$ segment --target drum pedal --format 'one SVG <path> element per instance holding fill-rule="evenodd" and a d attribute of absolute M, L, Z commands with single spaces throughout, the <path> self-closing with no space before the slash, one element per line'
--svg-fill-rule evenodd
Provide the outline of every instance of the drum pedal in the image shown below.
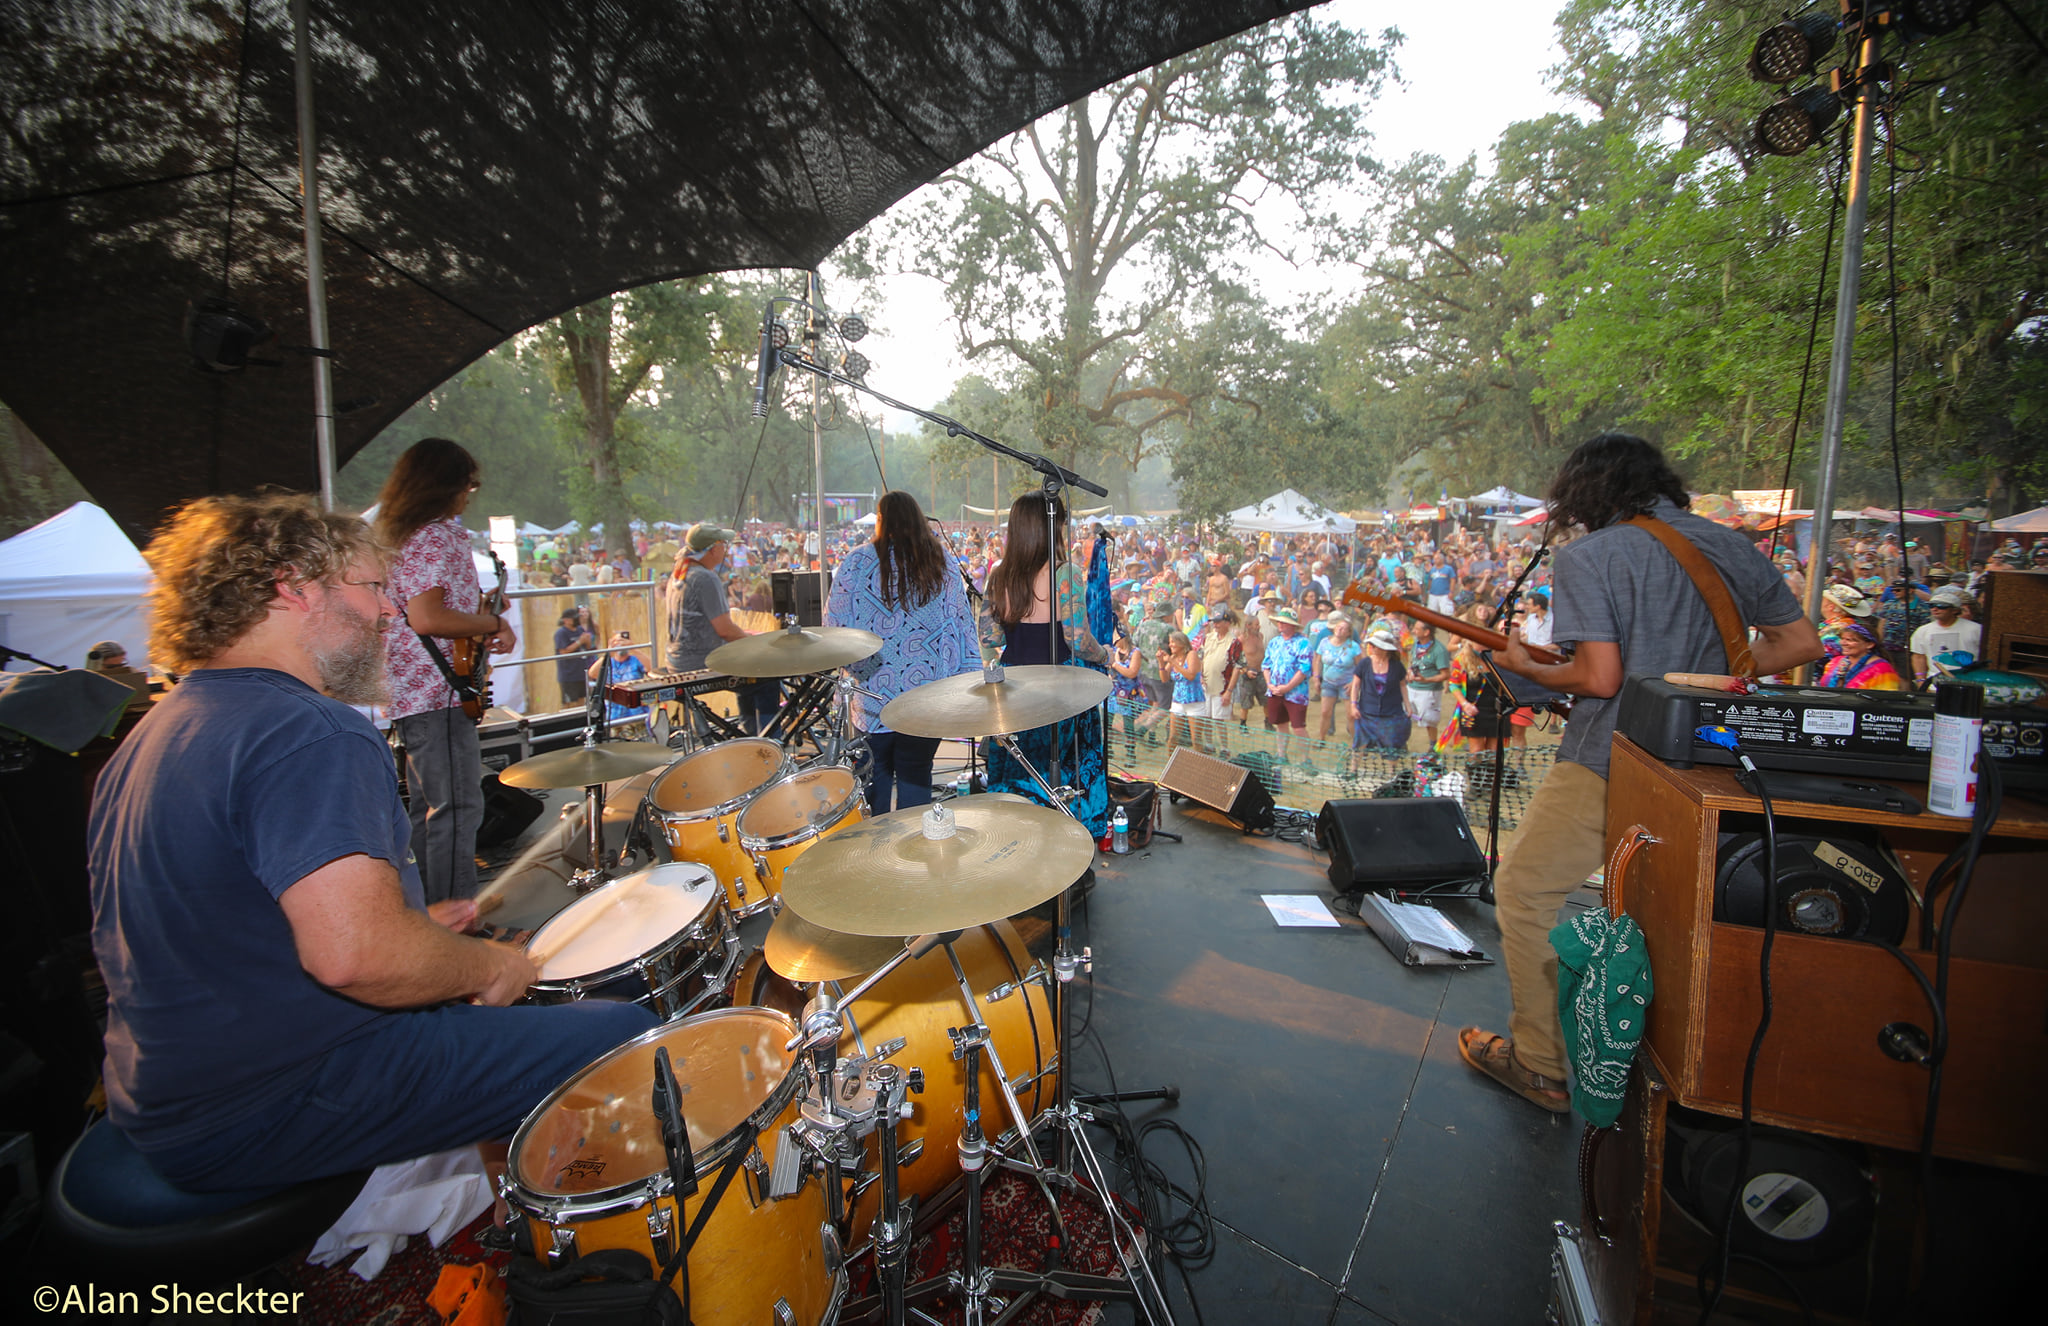
<path fill-rule="evenodd" d="M 769 1172 L 767 1189 L 770 1200 L 781 1200 L 795 1194 L 802 1186 L 807 1148 L 798 1140 L 794 1124 L 780 1129 L 775 1157 Z"/>

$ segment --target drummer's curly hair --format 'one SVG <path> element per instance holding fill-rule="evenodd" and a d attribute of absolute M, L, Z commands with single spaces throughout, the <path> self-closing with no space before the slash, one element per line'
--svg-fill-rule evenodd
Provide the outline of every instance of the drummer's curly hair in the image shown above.
<path fill-rule="evenodd" d="M 351 561 L 366 554 L 382 558 L 386 551 L 358 515 L 322 511 L 313 496 L 279 491 L 247 496 L 211 496 L 195 499 L 174 510 L 151 541 L 145 555 L 153 570 L 151 657 L 159 666 L 180 674 L 209 661 L 241 639 L 267 615 L 281 583 L 308 584 L 341 574 Z"/>

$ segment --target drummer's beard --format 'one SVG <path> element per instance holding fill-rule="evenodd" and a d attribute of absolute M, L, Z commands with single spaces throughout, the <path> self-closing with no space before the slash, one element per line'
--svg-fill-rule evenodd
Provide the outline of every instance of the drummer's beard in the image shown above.
<path fill-rule="evenodd" d="M 353 608 L 328 589 L 320 606 L 309 614 L 301 630 L 301 643 L 314 660 L 325 694 L 350 705 L 383 705 L 389 700 L 384 631 L 389 626 L 380 618 L 368 617 Z"/>

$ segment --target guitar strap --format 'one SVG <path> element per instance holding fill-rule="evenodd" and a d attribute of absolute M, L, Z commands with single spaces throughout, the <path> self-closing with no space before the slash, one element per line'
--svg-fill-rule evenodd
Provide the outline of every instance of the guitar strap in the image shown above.
<path fill-rule="evenodd" d="M 479 698 L 478 694 L 470 683 L 456 675 L 450 663 L 435 642 L 434 637 L 412 628 L 444 679 L 457 694 L 459 698 L 467 700 Z"/>
<path fill-rule="evenodd" d="M 1720 572 L 1693 543 L 1660 519 L 1645 514 L 1630 517 L 1624 522 L 1642 529 L 1658 539 L 1686 572 L 1709 608 L 1722 640 L 1729 674 L 1741 677 L 1754 677 L 1756 668 L 1749 646 L 1748 631 Z"/>

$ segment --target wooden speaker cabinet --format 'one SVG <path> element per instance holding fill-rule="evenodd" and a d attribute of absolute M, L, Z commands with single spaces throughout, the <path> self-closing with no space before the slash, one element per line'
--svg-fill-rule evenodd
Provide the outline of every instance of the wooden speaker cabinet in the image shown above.
<path fill-rule="evenodd" d="M 2048 571 L 2026 571 L 1999 569 L 1987 575 L 1980 586 L 1980 620 L 1984 621 L 1983 658 L 1996 668 L 2048 675 Z"/>
<path fill-rule="evenodd" d="M 1727 1116 L 1739 1116 L 1744 1064 L 1759 1015 L 1760 929 L 1713 920 L 1719 833 L 1761 827 L 1761 808 L 1726 769 L 1706 766 L 1676 771 L 1617 735 L 1609 785 L 1608 836 L 1639 823 L 1663 840 L 1642 849 L 1623 892 L 1624 906 L 1645 932 L 1656 985 L 1644 1047 L 1678 1105 Z M 1973 882 L 1952 955 L 1948 1001 L 1950 1038 L 1934 1147 L 1940 1155 L 2009 1168 L 2048 1173 L 2048 1121 L 2039 1104 L 2048 1094 L 2048 817 L 2036 803 L 2009 796 Z M 1755 1118 L 1764 1123 L 1910 1151 L 1920 1144 L 1928 1069 L 1887 1055 L 1879 1037 L 1888 1024 L 1933 1025 L 1920 985 L 1883 948 L 1860 941 L 1790 932 L 1779 926 L 1772 963 L 1774 1014 L 1755 1078 Z M 1909 816 L 1795 802 L 1777 802 L 1780 833 L 1874 832 L 1893 850 L 1918 894 L 1933 867 L 1966 835 L 1969 822 L 1931 815 Z M 1919 948 L 1917 899 L 1902 948 L 1932 981 L 1936 955 Z"/>

